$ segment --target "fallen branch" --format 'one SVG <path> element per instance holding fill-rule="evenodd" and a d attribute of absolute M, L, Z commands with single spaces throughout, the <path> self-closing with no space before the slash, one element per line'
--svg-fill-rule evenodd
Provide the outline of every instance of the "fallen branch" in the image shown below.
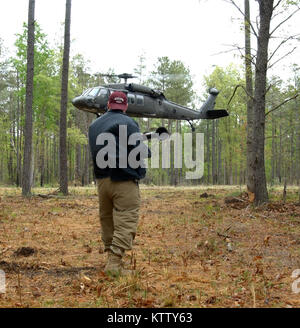
<path fill-rule="evenodd" d="M 226 239 L 226 238 L 230 238 L 231 240 L 231 237 L 227 235 L 222 234 L 218 232 L 217 231 L 217 235 L 220 237 L 222 237 Z"/>

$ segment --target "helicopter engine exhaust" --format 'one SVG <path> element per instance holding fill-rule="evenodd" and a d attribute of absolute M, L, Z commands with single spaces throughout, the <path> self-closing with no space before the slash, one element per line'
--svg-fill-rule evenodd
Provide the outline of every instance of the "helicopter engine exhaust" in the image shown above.
<path fill-rule="evenodd" d="M 169 137 L 169 133 L 167 129 L 163 127 L 158 127 L 155 132 L 147 132 L 143 133 L 144 140 L 150 140 L 156 138 L 160 141 L 167 139 Z"/>

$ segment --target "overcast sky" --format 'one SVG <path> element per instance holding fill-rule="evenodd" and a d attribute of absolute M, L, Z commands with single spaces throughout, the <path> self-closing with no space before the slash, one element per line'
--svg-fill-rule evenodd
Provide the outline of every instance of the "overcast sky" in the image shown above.
<path fill-rule="evenodd" d="M 240 59 L 232 53 L 224 53 L 234 42 L 243 45 L 243 33 L 240 28 L 241 23 L 236 19 L 241 17 L 237 10 L 231 5 L 222 0 L 72 0 L 71 37 L 73 41 L 71 47 L 72 54 L 79 53 L 83 54 L 85 58 L 91 60 L 92 72 L 104 72 L 111 68 L 117 73 L 133 73 L 133 68 L 137 65 L 139 55 L 145 52 L 148 69 L 152 68 L 153 64 L 159 56 L 168 56 L 172 59 L 181 60 L 189 67 L 196 83 L 196 89 L 200 89 L 202 76 L 211 73 L 214 65 L 227 66 L 230 62 L 241 63 Z M 28 0 L 1 1 L 0 14 L 0 36 L 8 49 L 13 49 L 16 33 L 22 32 L 22 23 L 27 21 Z M 63 33 L 62 23 L 65 15 L 65 0 L 36 0 L 36 6 L 35 17 L 42 29 L 49 37 L 49 41 L 53 43 L 57 40 L 61 40 Z M 281 64 L 280 70 L 292 63 L 291 59 Z M 244 1 L 236 0 L 242 7 Z M 257 2 L 251 1 L 256 8 Z"/>

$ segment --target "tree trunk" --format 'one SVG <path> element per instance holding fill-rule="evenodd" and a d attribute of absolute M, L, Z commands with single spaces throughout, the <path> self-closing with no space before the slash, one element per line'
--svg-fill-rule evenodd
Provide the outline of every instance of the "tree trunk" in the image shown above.
<path fill-rule="evenodd" d="M 282 156 L 283 152 L 282 141 L 282 125 L 281 114 L 280 112 L 279 119 L 279 147 L 278 164 L 278 171 L 277 176 L 278 174 L 278 180 L 281 185 L 282 179 Z"/>
<path fill-rule="evenodd" d="M 40 148 L 41 146 L 40 153 L 40 186 L 43 187 L 45 182 L 45 137 L 44 133 L 42 133 L 41 138 L 41 143 Z"/>
<path fill-rule="evenodd" d="M 275 120 L 274 114 L 272 112 L 272 147 L 271 164 L 271 183 L 273 186 L 275 179 L 275 165 L 276 161 L 275 142 L 275 135 L 276 131 Z"/>
<path fill-rule="evenodd" d="M 206 140 L 207 144 L 207 151 L 206 155 L 207 167 L 207 184 L 211 183 L 210 182 L 210 143 L 209 126 L 209 122 L 206 122 L 206 126 L 207 142 Z"/>
<path fill-rule="evenodd" d="M 257 42 L 257 53 L 255 73 L 255 86 L 253 108 L 253 128 L 251 134 L 253 133 L 252 138 L 252 142 L 248 146 L 248 179 L 247 186 L 249 191 L 254 194 L 255 205 L 258 205 L 268 201 L 268 197 L 266 181 L 265 166 L 264 154 L 265 130 L 265 108 L 266 86 L 266 79 L 268 59 L 268 47 L 270 36 L 270 23 L 273 11 L 273 0 L 258 0 L 259 5 L 260 23 Z"/>
<path fill-rule="evenodd" d="M 85 147 L 85 155 L 84 168 L 82 178 L 82 185 L 88 185 L 91 181 L 89 172 L 90 154 L 90 148 L 88 143 Z M 88 128 L 92 121 L 91 118 L 91 114 L 85 113 L 85 129 L 87 138 L 88 140 Z"/>
<path fill-rule="evenodd" d="M 19 94 L 18 92 L 17 99 L 17 115 L 16 119 L 17 123 L 17 155 L 16 153 L 17 157 L 16 180 L 16 186 L 19 187 L 20 185 L 20 99 Z M 17 89 L 19 92 L 19 75 L 17 71 Z"/>
<path fill-rule="evenodd" d="M 68 195 L 68 176 L 67 153 L 67 114 L 68 92 L 68 86 L 69 64 L 70 40 L 70 32 L 71 10 L 71 0 L 66 0 L 65 26 L 64 43 L 63 63 L 62 72 L 61 95 L 61 100 L 60 123 L 60 190 L 64 195 Z"/>
<path fill-rule="evenodd" d="M 25 125 L 24 136 L 25 140 L 24 149 L 23 175 L 22 184 L 22 195 L 26 197 L 31 197 L 32 160 L 33 154 L 32 142 L 33 120 L 32 115 L 33 93 L 34 64 L 34 58 L 35 28 L 34 16 L 35 10 L 35 0 L 29 0 L 28 19 L 28 28 L 27 51 L 27 67 L 26 90 L 25 120 Z"/>
<path fill-rule="evenodd" d="M 296 155 L 296 166 L 297 178 L 297 182 L 299 187 L 298 192 L 298 197 L 299 197 L 298 201 L 300 205 L 300 109 L 298 106 L 298 102 L 296 98 L 295 102 L 297 111 L 296 113 L 297 121 L 297 127 L 298 125 L 297 131 L 296 148 L 297 148 Z"/>
<path fill-rule="evenodd" d="M 253 138 L 254 130 L 253 96 L 253 80 L 252 76 L 251 55 L 251 44 L 250 21 L 250 13 L 249 0 L 244 0 L 244 13 L 245 41 L 245 70 L 246 80 L 247 102 L 247 175 L 248 173 L 247 182 L 247 187 L 248 191 L 254 191 L 254 182 L 251 170 L 250 169 L 251 160 L 255 155 L 255 147 Z"/>
<path fill-rule="evenodd" d="M 212 181 L 213 185 L 215 185 L 217 181 L 216 164 L 216 140 L 215 135 L 216 131 L 215 126 L 215 122 L 213 119 L 212 124 Z"/>
<path fill-rule="evenodd" d="M 75 157 L 75 186 L 79 186 L 81 184 L 82 174 L 82 148 L 80 144 L 76 144 L 75 149 L 76 150 Z M 83 114 L 84 113 L 78 110 L 75 113 L 75 121 L 76 127 L 82 131 Z"/>
<path fill-rule="evenodd" d="M 292 128 L 290 133 L 290 157 L 289 174 L 289 179 L 288 183 L 293 184 L 294 178 L 295 177 L 294 166 L 294 129 Z M 293 125 L 294 120 L 295 120 L 293 111 L 291 111 L 290 116 L 290 126 L 292 127 Z"/>
<path fill-rule="evenodd" d="M 221 184 L 222 168 L 222 160 L 221 156 L 222 148 L 222 143 L 220 138 L 218 141 L 218 184 Z"/>

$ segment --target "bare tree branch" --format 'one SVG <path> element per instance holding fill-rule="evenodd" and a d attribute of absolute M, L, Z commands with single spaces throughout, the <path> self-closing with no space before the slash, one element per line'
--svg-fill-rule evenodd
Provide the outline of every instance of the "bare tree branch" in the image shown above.
<path fill-rule="evenodd" d="M 288 132 L 290 132 L 291 128 L 299 127 L 298 126 L 298 124 L 293 125 L 289 126 L 289 128 L 285 130 L 282 134 L 278 135 L 270 136 L 265 136 L 265 139 L 269 139 L 283 137 L 287 137 L 288 136 Z M 284 141 L 285 138 L 283 138 Z"/>
<path fill-rule="evenodd" d="M 224 51 L 219 52 L 214 54 L 212 54 L 212 56 L 216 56 L 221 54 L 233 52 L 238 51 L 242 58 L 245 58 L 245 56 L 244 52 L 243 52 L 245 48 L 237 45 L 223 45 L 226 46 L 233 46 L 234 48 Z M 256 59 L 256 55 L 252 55 L 250 59 L 252 64 L 255 66 L 256 66 L 256 64 L 254 60 L 255 57 Z M 252 48 L 251 49 L 251 53 L 256 52 L 256 49 Z"/>
<path fill-rule="evenodd" d="M 248 96 L 254 100 L 254 97 L 247 92 L 246 88 L 242 85 L 241 86 L 240 84 L 236 86 L 232 95 L 228 103 L 227 104 L 227 108 L 228 108 L 230 103 L 235 95 L 236 92 L 239 87 L 241 87 L 245 92 Z"/>
<path fill-rule="evenodd" d="M 279 39 L 284 40 L 290 37 L 291 37 L 292 40 L 296 40 L 300 41 L 298 40 L 300 39 L 296 38 L 300 36 L 300 33 L 296 33 L 298 34 L 295 34 L 291 36 L 287 35 L 283 36 L 273 36 L 269 38 L 272 39 Z"/>
<path fill-rule="evenodd" d="M 297 48 L 298 47 L 294 47 L 291 51 L 287 52 L 286 54 L 281 57 L 271 65 L 267 68 L 269 69 L 271 68 L 278 63 L 279 61 L 283 59 L 287 56 L 294 52 Z"/>
<path fill-rule="evenodd" d="M 276 106 L 272 109 L 268 111 L 265 115 L 266 116 L 272 112 L 276 110 L 288 102 L 292 100 L 297 98 L 300 94 L 298 93 L 293 96 L 287 99 L 278 105 Z"/>
<path fill-rule="evenodd" d="M 265 95 L 267 94 L 273 85 L 271 83 L 266 90 Z"/>
<path fill-rule="evenodd" d="M 275 14 L 273 9 L 273 13 L 274 13 L 272 17 L 272 19 L 273 19 L 278 16 L 279 16 L 285 12 L 284 10 L 276 12 Z"/>
<path fill-rule="evenodd" d="M 279 5 L 282 1 L 283 0 L 279 0 L 273 7 L 273 13 Z"/>
<path fill-rule="evenodd" d="M 258 36 L 255 29 L 254 28 L 251 22 L 246 18 L 244 13 L 240 8 L 235 2 L 236 1 L 231 0 L 230 1 L 237 9 L 243 16 L 244 17 L 248 20 L 247 21 L 249 24 L 251 28 L 251 29 L 256 37 L 258 37 Z"/>
<path fill-rule="evenodd" d="M 271 37 L 273 33 L 282 25 L 286 22 L 297 13 L 300 9 L 299 7 L 285 19 L 281 22 L 271 31 L 270 35 Z"/>
<path fill-rule="evenodd" d="M 280 48 L 281 46 L 290 40 L 294 39 L 295 36 L 291 36 L 281 41 L 279 44 L 270 56 L 268 60 L 268 62 L 270 62 L 272 58 Z"/>

